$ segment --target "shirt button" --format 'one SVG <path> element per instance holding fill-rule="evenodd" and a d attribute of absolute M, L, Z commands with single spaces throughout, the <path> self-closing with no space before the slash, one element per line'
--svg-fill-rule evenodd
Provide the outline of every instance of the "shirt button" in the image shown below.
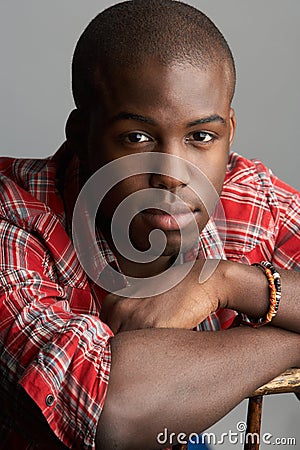
<path fill-rule="evenodd" d="M 48 396 L 47 394 L 46 401 L 46 405 L 48 406 L 52 406 L 54 403 L 54 396 L 50 394 Z"/>

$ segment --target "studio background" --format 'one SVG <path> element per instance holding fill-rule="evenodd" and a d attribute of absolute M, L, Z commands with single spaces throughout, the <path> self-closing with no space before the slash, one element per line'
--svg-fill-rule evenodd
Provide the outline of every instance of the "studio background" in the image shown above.
<path fill-rule="evenodd" d="M 300 160 L 299 153 L 300 131 L 299 45 L 300 41 L 300 0 L 251 0 L 186 0 L 191 4 L 206 12 L 224 34 L 229 43 L 235 57 L 238 77 L 237 88 L 233 104 L 236 111 L 238 125 L 236 137 L 232 149 L 250 158 L 259 158 L 287 183 L 300 190 L 299 172 Z M 1 60 L 0 83 L 1 156 L 42 157 L 53 154 L 64 139 L 64 126 L 68 115 L 73 106 L 70 85 L 70 64 L 75 43 L 88 22 L 100 11 L 115 2 L 107 0 L 54 0 L 50 1 L 40 0 L 0 0 L 0 38 Z M 271 433 L 276 437 L 297 437 L 297 446 L 278 446 L 287 449 L 300 449 L 300 403 L 290 394 L 265 399 L 262 431 Z M 235 433 L 237 421 L 245 419 L 246 403 L 244 402 L 224 419 L 211 429 L 219 435 L 231 429 Z M 226 442 L 222 445 L 213 447 L 227 450 L 243 447 Z M 261 450 L 265 450 L 271 447 L 261 444 Z"/>

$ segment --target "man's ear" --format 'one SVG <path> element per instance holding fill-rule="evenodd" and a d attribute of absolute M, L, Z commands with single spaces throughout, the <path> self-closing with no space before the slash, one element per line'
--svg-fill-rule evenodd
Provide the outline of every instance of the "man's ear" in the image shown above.
<path fill-rule="evenodd" d="M 86 151 L 88 132 L 88 125 L 89 123 L 88 118 L 88 114 L 79 109 L 75 109 L 71 111 L 71 112 L 67 120 L 65 130 L 67 142 L 67 145 L 78 155 L 79 159 L 82 159 L 82 156 L 86 155 Z"/>
<path fill-rule="evenodd" d="M 236 128 L 237 123 L 236 120 L 235 112 L 233 108 L 230 108 L 230 132 L 229 141 L 230 147 L 232 144 L 234 139 Z"/>

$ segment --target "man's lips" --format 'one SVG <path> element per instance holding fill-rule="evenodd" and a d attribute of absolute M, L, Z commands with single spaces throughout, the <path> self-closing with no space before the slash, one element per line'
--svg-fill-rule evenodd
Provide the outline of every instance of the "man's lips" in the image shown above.
<path fill-rule="evenodd" d="M 152 227 L 161 229 L 166 231 L 171 230 L 178 230 L 183 228 L 190 224 L 195 218 L 195 216 L 200 212 L 197 209 L 193 210 L 187 206 L 183 207 L 180 203 L 180 205 L 167 205 L 163 206 L 161 204 L 159 208 L 149 208 L 142 211 L 142 214 L 144 218 Z"/>

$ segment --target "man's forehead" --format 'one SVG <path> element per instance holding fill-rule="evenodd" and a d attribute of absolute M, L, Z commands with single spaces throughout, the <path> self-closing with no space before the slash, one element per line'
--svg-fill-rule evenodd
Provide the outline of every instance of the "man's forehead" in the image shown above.
<path fill-rule="evenodd" d="M 181 103 L 183 108 L 191 108 L 197 101 L 203 106 L 210 108 L 210 104 L 229 103 L 229 91 L 230 91 L 226 66 L 212 64 L 206 67 L 194 65 L 187 62 L 183 62 L 166 65 L 150 60 L 139 66 L 131 67 L 126 67 L 106 73 L 100 70 L 95 73 L 95 86 L 99 96 L 99 101 L 109 109 L 114 108 L 121 108 L 121 110 L 113 112 L 117 114 L 125 110 L 122 105 L 145 106 L 149 105 L 161 107 L 164 100 L 166 107 L 172 103 L 177 104 Z"/>

